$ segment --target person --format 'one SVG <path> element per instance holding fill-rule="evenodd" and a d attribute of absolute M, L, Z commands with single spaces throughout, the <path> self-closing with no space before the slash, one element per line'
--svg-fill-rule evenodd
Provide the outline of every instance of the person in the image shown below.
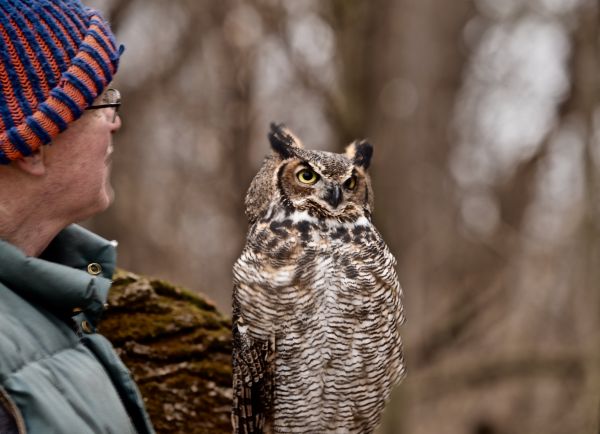
<path fill-rule="evenodd" d="M 128 371 L 106 338 L 97 333 L 96 328 L 105 305 L 115 264 L 115 245 L 73 223 L 107 209 L 113 198 L 109 177 L 113 134 L 122 126 L 117 110 L 121 102 L 119 91 L 109 88 L 124 48 L 117 46 L 108 24 L 97 11 L 83 6 L 79 0 L 1 0 L 0 5 L 0 433 L 64 433 L 68 434 L 103 433 L 154 433 L 139 392 Z"/>

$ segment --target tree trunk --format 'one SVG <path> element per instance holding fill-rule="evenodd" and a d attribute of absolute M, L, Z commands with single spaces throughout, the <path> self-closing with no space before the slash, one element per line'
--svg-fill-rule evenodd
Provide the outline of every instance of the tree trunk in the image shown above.
<path fill-rule="evenodd" d="M 230 414 L 232 397 L 230 320 L 218 312 L 213 304 L 200 296 L 161 280 L 148 279 L 128 272 L 117 271 L 109 299 L 109 304 L 99 330 L 112 342 L 121 358 L 131 371 L 143 395 L 147 409 L 157 432 L 162 434 L 231 433 Z"/>

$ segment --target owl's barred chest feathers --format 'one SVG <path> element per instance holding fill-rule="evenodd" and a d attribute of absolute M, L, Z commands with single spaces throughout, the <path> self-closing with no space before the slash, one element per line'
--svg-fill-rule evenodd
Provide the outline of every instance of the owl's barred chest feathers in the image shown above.
<path fill-rule="evenodd" d="M 246 196 L 246 211 L 250 225 L 244 250 L 234 266 L 233 317 L 233 358 L 234 398 L 232 419 L 235 433 L 373 433 L 392 388 L 404 376 L 404 366 L 399 328 L 404 320 L 400 288 L 395 270 L 396 261 L 371 221 L 373 194 L 368 169 L 372 153 L 372 146 L 364 141 L 351 143 L 345 154 L 306 150 L 288 130 L 273 124 L 269 137 L 273 151 L 254 178 Z"/>
<path fill-rule="evenodd" d="M 234 268 L 235 280 L 245 286 L 254 284 L 264 293 L 268 293 L 269 297 L 264 299 L 265 304 L 270 304 L 279 312 L 276 318 L 269 318 L 269 322 L 280 317 L 290 308 L 290 315 L 297 315 L 299 309 L 304 311 L 304 318 L 309 314 L 307 304 L 319 304 L 327 307 L 320 298 L 330 294 L 351 304 L 364 307 L 354 312 L 346 311 L 360 318 L 366 311 L 362 298 L 374 298 L 375 302 L 381 301 L 374 290 L 377 280 L 394 283 L 396 279 L 394 270 L 395 260 L 383 242 L 378 232 L 367 218 L 360 217 L 350 222 L 340 222 L 336 220 L 319 220 L 304 212 L 279 212 L 270 210 L 266 217 L 260 220 L 250 228 L 247 245 Z M 294 298 L 286 299 L 286 291 L 294 290 Z M 248 308 L 257 302 L 253 297 Z M 298 296 L 301 295 L 310 296 L 309 300 Z"/>

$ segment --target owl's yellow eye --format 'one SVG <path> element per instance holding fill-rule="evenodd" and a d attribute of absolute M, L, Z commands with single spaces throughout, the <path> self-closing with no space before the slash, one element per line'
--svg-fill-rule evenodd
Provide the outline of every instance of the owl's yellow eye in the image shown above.
<path fill-rule="evenodd" d="M 314 184 L 318 181 L 319 177 L 313 170 L 309 169 L 306 168 L 298 172 L 297 177 L 298 179 L 301 183 L 310 185 Z"/>
<path fill-rule="evenodd" d="M 345 180 L 344 187 L 350 190 L 354 190 L 354 189 L 356 186 L 356 178 L 357 177 L 353 176 L 346 181 Z"/>

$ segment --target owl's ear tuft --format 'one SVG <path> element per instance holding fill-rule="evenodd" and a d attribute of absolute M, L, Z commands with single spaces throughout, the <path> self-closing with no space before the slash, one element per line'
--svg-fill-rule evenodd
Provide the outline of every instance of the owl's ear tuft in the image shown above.
<path fill-rule="evenodd" d="M 268 136 L 272 149 L 285 159 L 289 158 L 295 155 L 294 148 L 303 148 L 301 141 L 283 124 L 270 123 L 271 130 L 268 135 Z"/>
<path fill-rule="evenodd" d="M 346 156 L 353 161 L 356 166 L 362 167 L 367 170 L 370 164 L 373 153 L 373 146 L 365 140 L 361 141 L 356 141 L 350 144 L 346 149 Z"/>

